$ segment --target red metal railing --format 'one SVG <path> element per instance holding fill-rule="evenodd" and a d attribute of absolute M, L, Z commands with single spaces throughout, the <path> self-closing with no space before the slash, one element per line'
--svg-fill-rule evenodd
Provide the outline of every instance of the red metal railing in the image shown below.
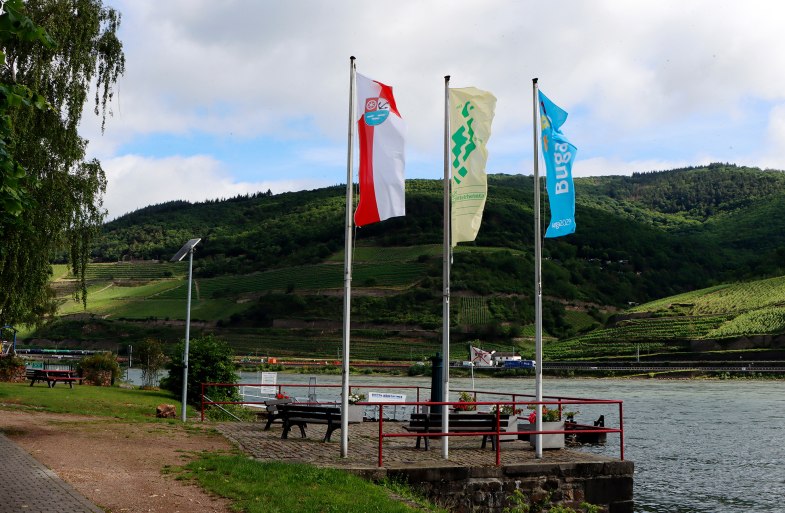
<path fill-rule="evenodd" d="M 620 437 L 620 460 L 624 460 L 623 403 L 619 400 L 598 400 L 584 399 L 572 400 L 547 401 L 505 402 L 491 402 L 487 401 L 471 402 L 409 402 L 399 403 L 373 402 L 361 403 L 380 407 L 379 424 L 378 467 L 383 467 L 383 439 L 388 438 L 463 436 L 495 436 L 496 465 L 501 466 L 501 445 L 499 441 L 501 435 L 523 435 L 574 434 L 589 433 L 593 434 L 610 433 L 618 433 Z M 421 432 L 405 433 L 385 433 L 383 416 L 380 411 L 385 406 L 394 405 L 440 406 L 472 405 L 477 406 L 495 406 L 496 418 L 496 432 L 448 432 L 434 431 L 425 433 Z M 560 413 L 563 405 L 569 404 L 599 405 L 604 404 L 618 404 L 620 428 L 593 427 L 589 430 L 576 429 L 564 430 L 552 430 L 502 431 L 500 425 L 501 407 L 510 405 L 514 411 L 520 406 L 554 405 L 558 406 Z"/>
<path fill-rule="evenodd" d="M 430 390 L 428 386 L 352 385 L 350 389 L 350 394 L 359 389 L 366 390 L 382 389 L 387 390 L 416 390 L 416 401 L 398 402 L 360 402 L 361 405 L 378 407 L 379 438 L 378 447 L 378 465 L 383 467 L 383 443 L 385 438 L 426 437 L 444 437 L 483 436 L 490 435 L 496 437 L 496 466 L 501 464 L 501 445 L 498 438 L 502 435 L 521 435 L 578 434 L 584 433 L 597 434 L 607 434 L 618 433 L 620 438 L 620 459 L 624 461 L 624 437 L 623 404 L 622 400 L 609 400 L 548 396 L 546 401 L 532 401 L 533 395 L 486 391 L 465 391 L 471 393 L 475 399 L 479 395 L 512 397 L 510 401 L 435 402 L 431 401 L 421 401 L 421 389 Z M 442 406 L 453 407 L 466 405 L 479 406 L 495 406 L 496 416 L 496 432 L 448 432 L 434 431 L 425 433 L 419 432 L 403 433 L 384 433 L 384 407 L 413 406 L 419 411 L 424 406 Z M 575 429 L 566 430 L 520 431 L 502 431 L 500 427 L 500 413 L 503 406 L 511 406 L 513 411 L 521 407 L 556 406 L 561 414 L 565 405 L 618 405 L 619 417 L 619 428 L 593 427 L 589 430 Z M 342 385 L 330 384 L 249 384 L 201 383 L 201 420 L 204 421 L 205 407 L 211 405 L 264 405 L 266 401 L 213 401 L 205 399 L 205 389 L 209 387 L 274 387 L 280 395 L 284 390 L 302 388 L 340 388 Z M 457 390 L 453 392 L 459 393 L 463 391 Z M 327 404 L 323 402 L 314 404 Z M 334 404 L 335 400 L 328 403 Z"/>
<path fill-rule="evenodd" d="M 220 383 L 201 383 L 201 392 L 200 396 L 201 400 L 201 420 L 204 421 L 205 407 L 211 405 L 264 405 L 266 401 L 217 401 L 205 400 L 205 389 L 209 387 L 225 388 L 240 387 L 260 387 L 275 388 L 278 394 L 283 394 L 283 391 L 290 388 L 336 388 L 340 389 L 342 385 L 328 384 L 260 384 L 256 383 L 252 384 L 242 383 L 238 384 Z M 350 394 L 359 389 L 366 390 L 373 390 L 377 389 L 384 390 L 416 390 L 416 400 L 419 404 L 421 396 L 421 389 L 429 389 L 428 387 L 424 387 L 412 385 L 399 386 L 379 385 L 354 385 L 349 387 Z M 300 404 L 334 404 L 335 400 L 330 402 L 302 403 Z M 387 403 L 390 405 L 400 405 L 404 403 Z"/>

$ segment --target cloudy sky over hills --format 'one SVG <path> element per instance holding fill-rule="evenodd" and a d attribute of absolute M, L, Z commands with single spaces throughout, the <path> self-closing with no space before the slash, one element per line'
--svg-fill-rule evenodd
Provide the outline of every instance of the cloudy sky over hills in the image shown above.
<path fill-rule="evenodd" d="M 520 1 L 409 0 L 383 1 L 104 0 L 123 14 L 121 34 L 128 62 L 103 136 L 93 115 L 85 115 L 82 132 L 90 141 L 89 152 L 102 160 L 109 182 L 105 203 L 110 219 L 150 204 L 177 199 L 196 201 L 270 189 L 276 193 L 345 183 L 350 55 L 357 56 L 357 71 L 394 87 L 399 110 L 407 123 L 407 178 L 441 178 L 444 76 L 450 74 L 452 87 L 474 86 L 493 92 L 498 99 L 489 152 L 488 172 L 532 174 L 532 77 L 538 77 L 541 89 L 571 115 L 562 129 L 578 148 L 574 175 L 623 174 L 719 161 L 785 170 L 785 39 L 780 35 L 785 4 L 774 1 Z"/>

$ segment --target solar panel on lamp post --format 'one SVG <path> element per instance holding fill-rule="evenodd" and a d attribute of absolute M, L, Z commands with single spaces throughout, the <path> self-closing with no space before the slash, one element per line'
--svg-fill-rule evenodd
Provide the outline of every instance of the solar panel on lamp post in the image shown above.
<path fill-rule="evenodd" d="M 191 295 L 193 256 L 194 248 L 200 241 L 200 238 L 190 239 L 169 261 L 178 262 L 184 258 L 186 254 L 189 254 L 189 266 L 187 296 L 187 304 L 185 328 L 185 345 L 183 357 L 183 374 L 182 397 L 182 409 L 181 418 L 184 423 L 186 419 L 187 389 L 190 325 Z"/>

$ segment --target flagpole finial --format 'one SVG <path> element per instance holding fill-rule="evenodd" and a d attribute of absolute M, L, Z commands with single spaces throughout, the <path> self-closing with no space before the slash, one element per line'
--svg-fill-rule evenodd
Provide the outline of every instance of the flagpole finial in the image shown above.
<path fill-rule="evenodd" d="M 532 79 L 533 84 L 537 84 L 538 82 L 538 77 L 537 79 L 536 77 Z"/>

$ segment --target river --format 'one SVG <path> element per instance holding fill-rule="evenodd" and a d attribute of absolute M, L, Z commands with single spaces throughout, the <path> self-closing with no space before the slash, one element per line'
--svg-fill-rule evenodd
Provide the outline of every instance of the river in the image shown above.
<path fill-rule="evenodd" d="M 782 381 L 696 380 L 549 379 L 544 379 L 544 395 L 623 400 L 624 404 L 625 458 L 635 463 L 634 491 L 635 513 L 783 513 L 785 509 L 785 385 Z M 485 378 L 474 381 L 477 390 L 524 394 L 534 394 L 534 379 L 498 379 Z M 351 376 L 351 385 L 373 384 L 378 385 L 413 385 L 430 386 L 430 378 L 375 376 Z M 588 424 L 600 414 L 605 414 L 607 426 L 618 427 L 618 408 L 614 405 L 578 407 L 581 413 L 575 419 Z M 619 456 L 619 436 L 609 433 L 607 446 L 583 449 L 614 457 Z M 310 375 L 278 374 L 279 383 L 308 384 Z M 471 379 L 451 379 L 451 390 L 472 389 Z M 315 379 L 318 385 L 340 384 L 340 376 L 317 375 Z M 317 389 L 319 401 L 337 398 L 338 389 Z M 254 383 L 259 381 L 254 373 L 241 373 L 243 382 Z M 292 395 L 305 396 L 308 389 L 292 389 Z M 414 400 L 413 390 L 398 390 L 408 395 L 407 400 Z"/>

